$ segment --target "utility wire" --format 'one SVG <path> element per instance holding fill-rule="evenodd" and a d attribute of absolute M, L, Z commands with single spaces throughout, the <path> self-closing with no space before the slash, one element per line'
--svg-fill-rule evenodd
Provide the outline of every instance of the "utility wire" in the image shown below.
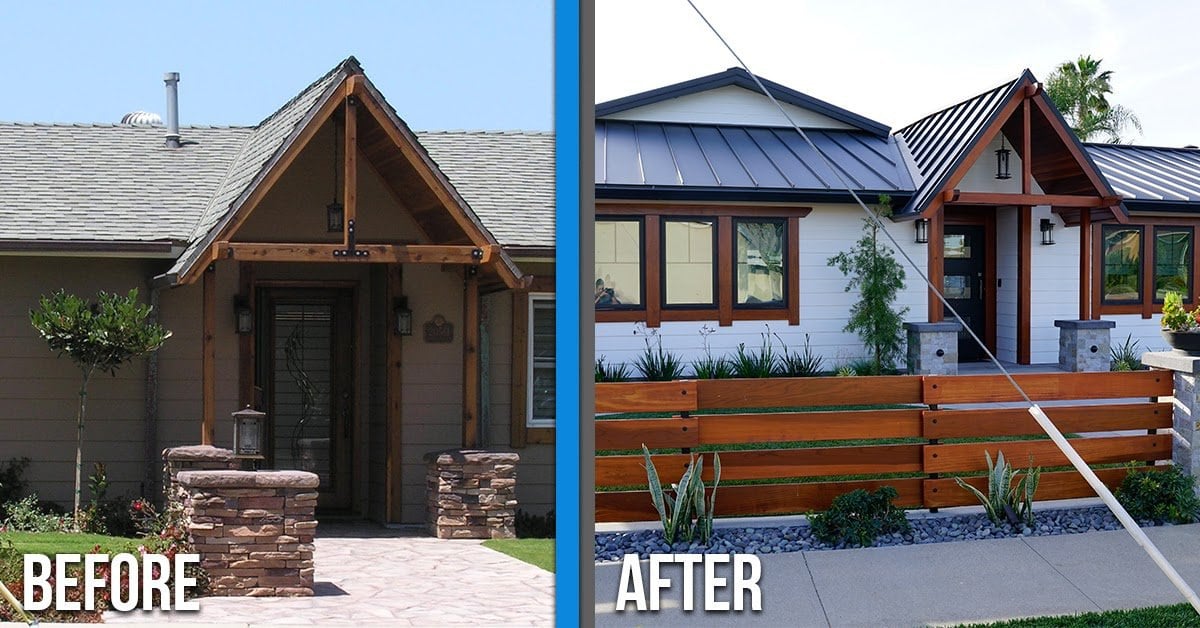
<path fill-rule="evenodd" d="M 1029 406 L 1028 411 L 1039 425 L 1114 514 L 1124 527 L 1192 606 L 1200 615 L 1200 598 L 1167 560 L 1106 486 L 1096 475 L 1044 412 L 1028 395 L 947 300 L 942 293 L 901 246 L 883 223 L 881 218 L 865 204 L 847 181 L 842 172 L 800 127 L 692 0 L 686 0 L 700 18 L 753 80 L 760 90 L 774 105 L 794 129 L 834 175 L 856 203 L 887 238 L 942 304 L 953 316 L 1016 390 Z"/>

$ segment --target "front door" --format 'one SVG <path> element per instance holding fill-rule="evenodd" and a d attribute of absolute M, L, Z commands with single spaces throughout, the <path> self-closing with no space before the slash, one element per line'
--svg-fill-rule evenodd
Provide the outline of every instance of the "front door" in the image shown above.
<path fill-rule="evenodd" d="M 984 226 L 947 224 L 944 228 L 944 270 L 943 293 L 951 307 L 961 315 L 964 322 L 981 340 L 985 338 L 988 324 L 985 290 L 988 286 L 985 278 L 986 264 L 986 231 Z M 958 342 L 959 360 L 963 362 L 983 360 L 987 356 L 975 341 L 965 330 L 960 332 Z M 955 320 L 948 310 L 944 314 L 944 320 Z"/>
<path fill-rule="evenodd" d="M 313 472 L 320 478 L 318 507 L 327 510 L 347 510 L 351 506 L 354 391 L 353 291 L 346 289 L 268 289 L 260 291 L 261 323 L 258 381 L 262 387 L 270 422 L 269 433 L 268 464 L 275 469 L 295 469 Z"/>

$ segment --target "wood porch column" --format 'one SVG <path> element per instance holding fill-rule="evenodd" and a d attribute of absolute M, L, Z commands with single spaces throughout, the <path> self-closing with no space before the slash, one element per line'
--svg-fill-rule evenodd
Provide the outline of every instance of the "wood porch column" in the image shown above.
<path fill-rule="evenodd" d="M 1031 269 L 1032 207 L 1024 206 L 1018 208 L 1018 288 L 1017 311 L 1017 364 L 1027 365 L 1031 363 L 1031 345 L 1030 341 L 1031 319 Z"/>
<path fill-rule="evenodd" d="M 215 423 L 215 337 L 216 315 L 216 277 L 215 264 L 210 264 L 203 274 L 202 305 L 202 418 L 201 445 L 212 445 L 214 441 Z"/>
<path fill-rule="evenodd" d="M 1092 294 L 1091 268 L 1092 264 L 1092 244 L 1090 210 L 1085 209 L 1080 211 L 1080 222 L 1079 297 L 1079 320 L 1090 320 L 1092 316 L 1091 308 Z"/>
<path fill-rule="evenodd" d="M 348 95 L 344 107 L 344 145 L 343 150 L 344 188 L 343 192 L 344 208 L 343 233 L 343 244 L 349 247 L 351 225 L 356 222 L 357 195 L 357 110 L 354 97 Z"/>
<path fill-rule="evenodd" d="M 927 254 L 927 274 L 932 284 L 940 291 L 944 284 L 944 222 L 945 208 L 941 207 L 929 220 Z M 945 316 L 942 304 L 934 291 L 928 290 L 928 322 L 941 322 Z"/>
<path fill-rule="evenodd" d="M 478 349 L 480 317 L 479 292 L 479 281 L 476 267 L 467 267 L 464 291 L 463 353 L 463 447 L 470 449 L 479 447 L 479 402 L 480 396 L 479 353 Z"/>
<path fill-rule="evenodd" d="M 402 460 L 402 337 L 394 332 L 394 314 L 389 311 L 387 315 L 386 339 L 386 434 L 387 442 L 385 491 L 386 513 L 386 520 L 393 523 L 401 521 L 402 497 L 401 464 Z M 387 265 L 387 276 L 386 303 L 393 308 L 397 299 L 403 296 L 402 268 L 400 264 Z"/>

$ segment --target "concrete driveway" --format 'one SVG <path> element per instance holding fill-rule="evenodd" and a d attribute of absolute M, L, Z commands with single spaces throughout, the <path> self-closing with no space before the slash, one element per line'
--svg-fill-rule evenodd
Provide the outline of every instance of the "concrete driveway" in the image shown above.
<path fill-rule="evenodd" d="M 315 543 L 315 596 L 310 598 L 201 598 L 199 612 L 164 613 L 156 612 L 105 613 L 107 623 L 166 622 L 232 626 L 342 624 L 408 626 L 478 625 L 499 626 L 552 626 L 554 614 L 554 574 L 481 546 L 481 541 L 434 539 L 418 530 L 390 530 L 364 524 L 321 524 Z"/>

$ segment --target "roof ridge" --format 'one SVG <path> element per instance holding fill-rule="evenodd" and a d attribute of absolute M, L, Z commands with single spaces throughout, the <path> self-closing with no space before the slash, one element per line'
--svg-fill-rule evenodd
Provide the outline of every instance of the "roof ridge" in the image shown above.
<path fill-rule="evenodd" d="M 548 136 L 554 136 L 556 132 L 552 131 L 525 130 L 521 129 L 508 130 L 500 129 L 496 130 L 488 129 L 439 129 L 437 130 L 413 130 L 414 133 L 425 135 L 521 135 Z"/>
<path fill-rule="evenodd" d="M 125 128 L 148 129 L 165 129 L 163 125 L 113 123 L 97 122 L 64 122 L 10 121 L 0 120 L 0 126 L 4 126 L 28 128 Z M 192 124 L 190 125 L 181 125 L 180 129 L 230 129 L 253 130 L 257 126 L 249 125 Z"/>
<path fill-rule="evenodd" d="M 266 124 L 281 113 L 287 109 L 309 91 L 335 74 L 344 70 L 347 71 L 347 75 L 362 74 L 363 72 L 361 65 L 355 57 L 352 55 L 340 62 L 327 72 L 297 92 L 294 96 L 279 107 L 256 125 L 254 127 L 260 127 Z"/>
<path fill-rule="evenodd" d="M 1024 76 L 1024 73 L 1016 78 L 989 89 L 983 91 L 950 105 L 937 110 L 919 118 L 895 131 L 892 135 L 903 133 L 908 130 L 924 121 L 977 100 L 987 95 L 1010 88 Z"/>
<path fill-rule="evenodd" d="M 1168 151 L 1184 151 L 1191 152 L 1200 151 L 1200 146 L 1184 146 L 1180 147 L 1151 145 L 1143 145 L 1097 142 L 1080 142 L 1084 147 L 1089 148 L 1095 147 L 1100 148 L 1135 149 L 1163 150 Z"/>

